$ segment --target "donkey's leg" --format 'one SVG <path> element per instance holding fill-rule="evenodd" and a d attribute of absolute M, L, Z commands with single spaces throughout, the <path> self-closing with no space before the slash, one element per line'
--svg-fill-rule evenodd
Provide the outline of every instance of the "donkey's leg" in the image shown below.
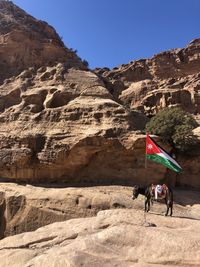
<path fill-rule="evenodd" d="M 170 206 L 170 216 L 172 216 L 173 212 L 173 202 L 170 201 L 169 208 Z"/>
<path fill-rule="evenodd" d="M 172 216 L 173 212 L 173 204 L 174 203 L 170 202 L 170 216 Z"/>
<path fill-rule="evenodd" d="M 167 203 L 167 210 L 165 214 L 165 216 L 167 216 L 169 211 L 169 205 Z"/>
<path fill-rule="evenodd" d="M 150 209 L 150 200 L 149 196 L 146 196 L 145 201 L 145 210 L 147 213 Z"/>
<path fill-rule="evenodd" d="M 144 208 L 146 213 L 147 209 L 147 199 L 145 197 L 145 207 Z"/>
<path fill-rule="evenodd" d="M 165 201 L 165 202 L 167 206 L 167 210 L 165 214 L 165 216 L 167 216 L 169 211 L 169 202 L 166 198 Z"/>
<path fill-rule="evenodd" d="M 145 212 L 148 212 L 149 210 L 149 203 L 147 202 L 149 202 L 147 197 L 145 197 Z"/>
<path fill-rule="evenodd" d="M 148 211 L 150 211 L 150 197 L 148 200 Z"/>
<path fill-rule="evenodd" d="M 171 192 L 170 197 L 170 216 L 172 216 L 173 212 L 173 192 Z"/>

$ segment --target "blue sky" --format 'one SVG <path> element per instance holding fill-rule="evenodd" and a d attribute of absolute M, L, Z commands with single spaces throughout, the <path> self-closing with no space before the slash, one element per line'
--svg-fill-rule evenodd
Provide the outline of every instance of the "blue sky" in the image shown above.
<path fill-rule="evenodd" d="M 78 50 L 78 54 L 82 59 L 86 59 L 89 63 L 90 68 L 101 67 L 105 66 L 110 68 L 138 59 L 151 57 L 159 52 L 175 48 L 181 48 L 187 45 L 193 38 L 200 38 L 200 0 L 56 0 L 13 0 L 14 3 L 38 19 L 44 20 L 54 27 L 63 40 L 66 46 L 73 49 Z"/>

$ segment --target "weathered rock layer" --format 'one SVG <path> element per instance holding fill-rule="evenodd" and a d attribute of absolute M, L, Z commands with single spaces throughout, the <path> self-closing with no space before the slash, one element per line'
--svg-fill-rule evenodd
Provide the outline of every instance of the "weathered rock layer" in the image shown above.
<path fill-rule="evenodd" d="M 56 62 L 66 62 L 69 68 L 75 66 L 81 68 L 86 68 L 79 58 L 71 50 L 66 48 L 55 30 L 45 22 L 37 20 L 9 1 L 0 1 L 0 73 L 0 84 L 5 78 L 9 78 L 14 75 L 18 74 L 29 67 L 36 67 L 54 64 Z"/>
<path fill-rule="evenodd" d="M 150 59 L 144 59 L 136 61 L 132 61 L 128 64 L 124 64 L 111 70 L 107 69 L 95 69 L 95 73 L 96 73 L 103 78 L 109 89 L 116 99 L 131 109 L 136 109 L 141 110 L 148 115 L 153 115 L 163 108 L 168 106 L 179 105 L 186 110 L 194 114 L 200 114 L 200 73 L 199 69 L 200 63 L 200 39 L 194 39 L 186 48 L 180 49 L 176 49 L 164 52 L 156 55 Z"/>
<path fill-rule="evenodd" d="M 25 185 L 20 185 L 12 183 L 0 183 L 0 219 L 1 223 L 0 230 L 0 238 L 25 232 L 34 231 L 40 227 L 54 222 L 63 221 L 75 218 L 95 216 L 100 210 L 117 209 L 122 208 L 129 209 L 143 210 L 144 206 L 144 196 L 139 196 L 137 200 L 132 201 L 132 187 L 114 186 L 76 187 L 60 187 L 54 183 L 54 187 L 50 187 Z M 173 216 L 177 217 L 185 217 L 193 219 L 200 219 L 199 210 L 200 212 L 200 196 L 198 191 L 180 190 L 174 190 L 174 208 Z M 152 213 L 153 211 L 163 216 L 166 210 L 166 205 L 161 203 L 156 202 L 151 208 Z"/>

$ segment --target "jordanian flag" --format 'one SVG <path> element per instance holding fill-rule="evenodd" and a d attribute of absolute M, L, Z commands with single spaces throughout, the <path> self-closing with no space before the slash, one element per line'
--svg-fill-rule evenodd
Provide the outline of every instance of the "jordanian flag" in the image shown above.
<path fill-rule="evenodd" d="M 146 157 L 151 160 L 156 162 L 162 164 L 168 168 L 178 173 L 183 171 L 182 170 L 182 169 L 178 163 L 167 153 L 159 146 L 148 136 L 150 135 L 147 135 L 146 140 Z"/>

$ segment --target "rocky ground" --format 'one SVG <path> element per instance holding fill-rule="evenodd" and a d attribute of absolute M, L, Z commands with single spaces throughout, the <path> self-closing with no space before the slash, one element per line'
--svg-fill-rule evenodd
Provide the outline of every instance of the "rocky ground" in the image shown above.
<path fill-rule="evenodd" d="M 122 267 L 133 266 L 139 267 L 166 266 L 200 266 L 200 196 L 198 191 L 175 190 L 174 217 L 167 217 L 163 216 L 166 206 L 162 203 L 155 203 L 150 213 L 145 215 L 143 211 L 143 195 L 133 201 L 131 197 L 131 187 L 113 186 L 104 186 L 88 188 L 48 188 L 16 185 L 14 188 L 12 184 L 1 184 L 2 191 L 7 197 L 24 195 L 27 201 L 26 206 L 19 208 L 18 217 L 25 217 L 27 206 L 40 210 L 40 219 L 45 218 L 47 209 L 52 220 L 64 220 L 66 221 L 52 223 L 31 232 L 23 233 L 5 238 L 0 241 L 0 266 L 27 267 L 50 267 L 101 266 L 118 266 Z M 55 214 L 68 213 L 70 206 L 70 213 L 64 218 L 55 218 Z M 29 217 L 33 224 L 37 221 L 37 217 Z M 82 216 L 86 218 L 69 219 Z"/>

